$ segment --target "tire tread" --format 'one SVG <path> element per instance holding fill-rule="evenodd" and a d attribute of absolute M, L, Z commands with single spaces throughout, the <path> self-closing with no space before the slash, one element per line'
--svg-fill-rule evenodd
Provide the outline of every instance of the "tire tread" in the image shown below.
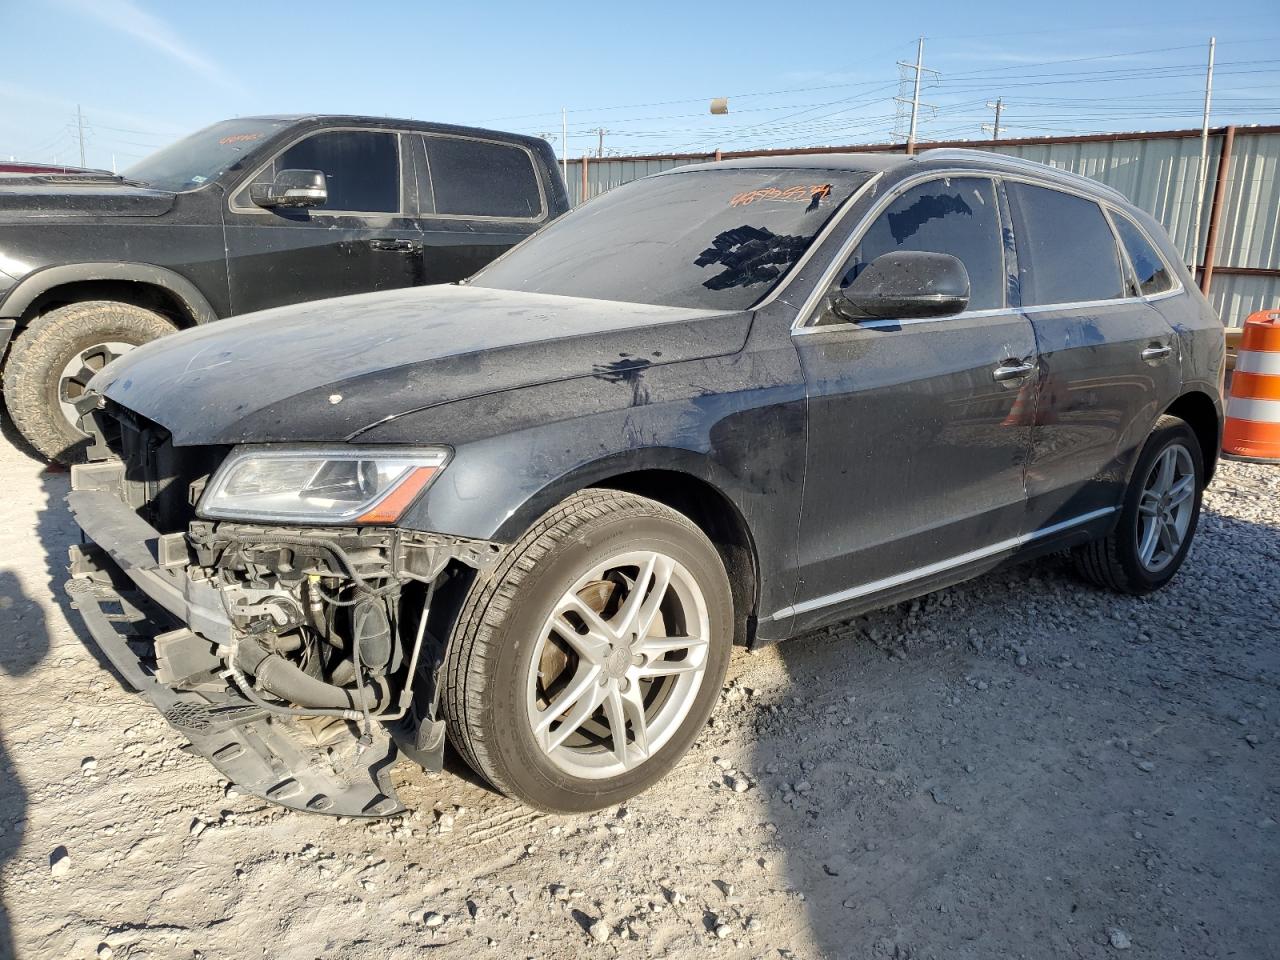
<path fill-rule="evenodd" d="M 102 329 L 132 332 L 141 344 L 177 330 L 177 326 L 156 311 L 119 301 L 91 300 L 69 304 L 49 310 L 31 321 L 13 343 L 3 374 L 4 399 L 8 413 L 15 427 L 36 450 L 51 460 L 75 460 L 74 446 L 60 423 L 62 413 L 49 409 L 45 392 L 49 365 L 57 362 L 57 352 L 68 343 Z"/>
<path fill-rule="evenodd" d="M 1126 569 L 1121 554 L 1125 533 L 1118 524 L 1109 535 L 1072 548 L 1071 553 L 1074 565 L 1079 575 L 1096 586 L 1122 594 L 1139 595 L 1150 592 L 1151 588 L 1135 580 Z M 1180 418 L 1165 414 L 1158 418 L 1152 428 L 1150 437 L 1170 428 L 1188 427 Z M 1141 483 L 1136 470 L 1129 483 Z"/>
<path fill-rule="evenodd" d="M 538 519 L 520 539 L 510 546 L 493 571 L 473 581 L 453 628 L 444 666 L 441 702 L 449 738 L 468 766 L 506 796 L 516 796 L 512 785 L 505 777 L 484 732 L 483 716 L 490 703 L 488 664 L 502 638 L 502 626 L 519 600 L 522 587 L 527 578 L 554 549 L 578 535 L 585 527 L 616 514 L 659 516 L 678 523 L 702 541 L 706 535 L 690 519 L 658 502 L 636 495 L 604 488 L 590 488 L 571 495 Z"/>

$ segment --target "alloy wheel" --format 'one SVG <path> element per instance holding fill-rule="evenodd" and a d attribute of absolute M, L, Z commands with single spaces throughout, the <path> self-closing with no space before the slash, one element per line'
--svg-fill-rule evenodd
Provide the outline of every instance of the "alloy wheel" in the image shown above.
<path fill-rule="evenodd" d="M 1153 463 L 1145 480 L 1138 503 L 1138 560 L 1148 572 L 1157 573 L 1172 563 L 1182 548 L 1194 512 L 1196 480 L 1194 464 L 1190 452 L 1180 442 L 1168 446 Z"/>
<path fill-rule="evenodd" d="M 603 779 L 631 771 L 658 752 L 677 732 L 696 701 L 706 668 L 711 634 L 706 598 L 692 574 L 676 560 L 655 551 L 633 551 L 611 558 L 583 574 L 557 602 L 540 630 L 527 681 L 527 716 L 536 742 L 556 767 L 566 774 L 585 779 Z"/>

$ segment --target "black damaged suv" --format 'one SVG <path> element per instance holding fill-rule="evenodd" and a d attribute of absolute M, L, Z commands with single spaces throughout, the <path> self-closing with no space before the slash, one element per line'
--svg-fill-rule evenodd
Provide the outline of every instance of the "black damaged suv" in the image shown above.
<path fill-rule="evenodd" d="M 159 336 L 228 316 L 302 301 L 463 279 L 567 209 L 565 189 L 552 150 L 543 139 L 439 124 L 353 116 L 270 116 L 230 120 L 215 124 L 161 150 L 118 176 L 102 171 L 0 174 L 0 345 L 5 403 L 16 428 L 45 456 L 63 460 L 78 460 L 85 436 L 75 427 L 75 403 L 91 376 L 113 358 Z"/>
<path fill-rule="evenodd" d="M 698 738 L 719 696 L 732 646 L 782 640 L 1037 555 L 1069 549 L 1087 581 L 1135 595 L 1169 584 L 1190 550 L 1223 427 L 1224 330 L 1158 223 L 1106 186 L 1037 164 L 978 152 L 939 150 L 918 154 L 773 157 L 680 167 L 608 191 L 547 227 L 463 283 L 299 305 L 186 332 L 131 352 L 95 377 L 83 404 L 94 441 L 89 463 L 73 466 L 69 503 L 86 541 L 72 548 L 69 592 L 98 648 L 186 739 L 243 790 L 299 810 L 382 816 L 402 809 L 388 771 L 398 753 L 438 771 L 446 735 L 464 761 L 496 788 L 543 810 L 582 811 L 619 803 L 660 779 Z M 1010 620 L 1037 627 L 1011 598 Z"/>

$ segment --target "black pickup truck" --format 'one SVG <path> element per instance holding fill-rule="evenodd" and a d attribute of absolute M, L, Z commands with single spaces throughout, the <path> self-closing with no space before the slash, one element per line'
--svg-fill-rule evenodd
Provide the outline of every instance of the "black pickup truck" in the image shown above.
<path fill-rule="evenodd" d="M 32 445 L 51 459 L 79 460 L 84 442 L 74 406 L 92 375 L 122 352 L 167 333 L 233 315 L 302 301 L 464 279 L 568 208 L 566 192 L 552 149 L 542 140 L 517 134 L 367 116 L 256 116 L 223 121 L 180 140 L 118 175 L 89 169 L 60 173 L 0 173 L 0 355 L 6 408 L 14 424 Z"/>

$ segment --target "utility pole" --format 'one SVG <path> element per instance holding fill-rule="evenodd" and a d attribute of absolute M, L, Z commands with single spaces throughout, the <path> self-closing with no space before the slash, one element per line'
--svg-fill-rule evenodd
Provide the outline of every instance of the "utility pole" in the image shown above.
<path fill-rule="evenodd" d="M 561 145 L 562 167 L 562 176 L 567 183 L 567 155 L 568 151 L 567 128 L 567 112 L 566 108 L 562 107 L 562 134 Z"/>
<path fill-rule="evenodd" d="M 994 109 L 994 124 L 981 124 L 983 132 L 991 131 L 993 140 L 999 140 L 1002 131 L 1001 120 L 1003 108 L 1003 103 L 1002 98 L 998 98 L 994 103 L 990 101 L 986 102 L 987 109 Z"/>
<path fill-rule="evenodd" d="M 910 103 L 911 108 L 906 147 L 906 153 L 910 155 L 914 154 L 918 125 L 919 110 L 921 106 L 920 98 L 922 75 L 927 72 L 939 77 L 938 71 L 932 70 L 923 66 L 923 59 L 924 37 L 918 37 L 917 56 L 915 63 L 906 63 L 898 60 L 898 66 L 904 69 L 914 71 L 913 82 L 913 92 L 911 98 L 895 97 L 896 101 L 903 104 Z"/>
<path fill-rule="evenodd" d="M 1210 37 L 1201 136 L 1197 189 L 1192 232 L 1190 239 L 1191 251 L 1191 265 L 1193 269 L 1201 262 L 1202 253 L 1199 252 L 1200 230 L 1207 185 L 1208 145 L 1216 38 Z"/>
<path fill-rule="evenodd" d="M 598 142 L 597 157 L 599 158 L 603 157 L 603 140 L 604 136 L 608 131 L 603 128 L 597 128 Z"/>
<path fill-rule="evenodd" d="M 85 168 L 86 164 L 85 142 L 83 118 L 81 107 L 77 103 L 77 126 L 79 149 L 80 166 Z"/>

